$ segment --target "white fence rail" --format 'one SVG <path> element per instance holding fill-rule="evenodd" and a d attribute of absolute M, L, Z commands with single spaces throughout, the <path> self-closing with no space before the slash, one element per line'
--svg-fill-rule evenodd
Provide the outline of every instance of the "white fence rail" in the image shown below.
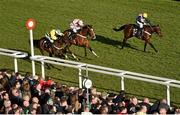
<path fill-rule="evenodd" d="M 79 71 L 79 87 L 82 88 L 82 74 L 81 70 L 86 70 L 86 76 L 88 76 L 88 71 L 90 71 L 105 74 L 115 76 L 121 78 L 121 90 L 123 90 L 125 89 L 124 84 L 124 79 L 131 79 L 148 82 L 158 84 L 165 85 L 167 88 L 166 93 L 167 91 L 167 101 L 170 106 L 170 87 L 173 87 L 180 88 L 180 81 L 172 79 L 164 78 L 148 75 L 138 73 L 127 71 L 110 68 L 100 66 L 89 64 L 78 62 L 66 60 L 61 59 L 57 58 L 50 57 L 38 55 L 36 55 L 32 57 L 29 58 L 32 60 L 41 62 L 42 77 L 45 78 L 45 71 L 44 64 L 46 63 L 58 65 L 74 68 L 78 69 Z M 18 72 L 17 58 L 23 58 L 27 57 L 27 53 L 12 50 L 4 49 L 0 48 L 0 55 L 2 55 L 9 56 L 14 58 L 14 62 L 15 72 Z"/>
<path fill-rule="evenodd" d="M 17 58 L 24 58 L 28 56 L 28 54 L 23 52 L 12 50 L 11 50 L 0 48 L 0 55 L 2 55 L 12 57 L 14 58 L 14 68 L 15 72 L 18 72 L 18 67 Z"/>
<path fill-rule="evenodd" d="M 42 66 L 41 64 L 42 73 L 42 77 L 45 78 L 44 62 L 45 63 L 46 63 L 58 65 L 74 68 L 79 69 L 79 87 L 82 88 L 82 75 L 81 70 L 86 70 L 86 76 L 88 76 L 88 71 L 90 71 L 105 74 L 112 75 L 121 78 L 121 90 L 124 90 L 124 79 L 132 79 L 142 81 L 159 84 L 164 85 L 167 87 L 167 101 L 170 106 L 170 87 L 173 87 L 180 88 L 180 81 L 172 79 L 164 78 L 148 75 L 138 73 L 127 71 L 115 69 L 105 67 L 89 64 L 72 61 L 60 59 L 58 58 L 47 57 L 47 56 L 36 55 L 36 56 L 31 57 L 31 60 L 37 61 L 41 62 Z"/>

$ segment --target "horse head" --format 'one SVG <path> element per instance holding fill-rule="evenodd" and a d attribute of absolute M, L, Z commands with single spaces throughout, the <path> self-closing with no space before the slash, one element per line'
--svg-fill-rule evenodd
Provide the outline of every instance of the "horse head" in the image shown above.
<path fill-rule="evenodd" d="M 88 36 L 89 35 L 91 39 L 96 39 L 96 36 L 94 31 L 92 27 L 92 25 L 86 25 L 82 27 L 81 34 L 84 36 Z"/>
<path fill-rule="evenodd" d="M 161 30 L 159 25 L 155 25 L 157 26 L 153 26 L 155 27 L 153 28 L 155 33 L 158 34 L 159 37 L 163 37 L 162 36 Z"/>

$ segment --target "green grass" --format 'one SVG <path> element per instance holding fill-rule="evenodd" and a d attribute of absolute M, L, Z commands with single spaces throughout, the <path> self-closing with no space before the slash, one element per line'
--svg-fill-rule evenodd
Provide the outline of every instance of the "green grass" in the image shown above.
<path fill-rule="evenodd" d="M 98 59 L 89 52 L 87 57 L 84 57 L 84 49 L 74 46 L 72 48 L 73 52 L 80 56 L 82 62 L 119 69 L 147 74 L 174 79 L 180 80 L 180 34 L 179 30 L 180 26 L 180 2 L 168 0 L 135 0 L 137 1 L 129 0 L 50 0 L 0 0 L 0 38 L 1 48 L 5 48 L 24 51 L 30 53 L 29 36 L 29 32 L 25 26 L 25 21 L 29 18 L 34 18 L 37 22 L 37 26 L 34 30 L 34 39 L 38 40 L 42 36 L 53 28 L 59 27 L 63 30 L 67 29 L 71 20 L 75 18 L 80 18 L 87 24 L 92 24 L 96 32 L 97 38 L 96 40 L 91 41 L 91 46 L 100 57 Z M 147 45 L 147 52 L 143 52 L 144 43 L 140 40 L 134 38 L 129 40 L 128 44 L 135 49 L 126 46 L 122 51 L 120 44 L 122 42 L 123 36 L 122 32 L 116 32 L 112 31 L 112 28 L 118 25 L 122 25 L 128 23 L 134 23 L 136 15 L 140 12 L 147 12 L 153 24 L 160 24 L 164 38 L 159 38 L 154 34 L 151 40 L 154 45 L 160 52 L 156 53 Z M 153 99 L 159 99 L 166 96 L 166 87 L 164 86 L 143 82 L 131 80 L 125 80 L 125 88 L 128 93 L 139 96 L 140 99 L 143 96 L 151 97 Z M 46 75 L 52 77 L 60 82 L 78 86 L 78 70 L 58 66 L 54 66 L 57 68 L 46 70 Z M 93 80 L 93 84 L 101 90 L 118 91 L 120 86 L 120 80 L 115 77 L 101 74 L 91 73 L 90 71 L 89 76 Z M 0 68 L 4 68 L 13 69 L 13 59 L 4 56 L 0 56 Z M 22 72 L 31 72 L 31 63 L 26 60 L 21 60 L 19 64 L 19 70 Z M 171 96 L 172 102 L 180 105 L 180 101 L 179 97 L 180 93 L 180 89 L 173 88 Z M 36 63 L 36 73 L 41 74 L 40 64 Z M 40 54 L 39 50 L 35 47 L 35 54 Z"/>

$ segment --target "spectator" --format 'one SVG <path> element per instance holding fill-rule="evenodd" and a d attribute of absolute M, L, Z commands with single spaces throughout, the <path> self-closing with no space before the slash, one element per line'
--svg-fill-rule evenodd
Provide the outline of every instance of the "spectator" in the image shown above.
<path fill-rule="evenodd" d="M 136 113 L 137 112 L 138 102 L 137 98 L 136 97 L 132 97 L 130 100 L 130 102 L 128 106 L 127 107 L 128 113 L 131 114 Z"/>
<path fill-rule="evenodd" d="M 145 105 L 141 105 L 143 106 L 140 106 L 140 110 L 135 114 L 137 115 L 146 115 L 147 111 L 147 107 Z"/>
<path fill-rule="evenodd" d="M 28 101 L 23 101 L 23 107 L 22 107 L 24 115 L 25 114 L 29 114 L 30 112 L 30 105 Z"/>
<path fill-rule="evenodd" d="M 20 93 L 19 89 L 16 88 L 20 86 L 17 85 L 17 87 L 12 87 L 12 89 L 10 91 L 10 99 L 13 105 L 14 104 L 18 104 L 20 107 L 22 105 L 22 101 L 23 101 L 21 97 L 20 98 Z"/>
<path fill-rule="evenodd" d="M 175 114 L 176 115 L 180 115 L 180 109 L 178 108 L 176 108 L 175 111 L 174 115 Z"/>
<path fill-rule="evenodd" d="M 93 115 L 90 111 L 89 106 L 87 104 L 84 108 L 83 112 L 81 112 L 81 115 Z"/>
<path fill-rule="evenodd" d="M 33 109 L 30 109 L 30 114 L 32 115 L 36 115 L 37 113 L 37 112 L 35 108 L 31 108 Z"/>
<path fill-rule="evenodd" d="M 151 106 L 148 98 L 144 98 L 144 100 L 140 103 L 138 104 L 141 106 L 146 106 L 147 110 L 147 113 L 150 113 L 150 110 Z"/>
<path fill-rule="evenodd" d="M 1 76 L 0 74 L 0 80 L 1 88 L 7 91 L 9 91 L 10 87 L 11 87 L 9 83 L 9 77 L 4 73 L 3 72 Z"/>
<path fill-rule="evenodd" d="M 27 95 L 31 98 L 31 90 L 30 87 L 31 89 L 28 79 L 24 79 L 22 83 L 22 96 Z"/>
<path fill-rule="evenodd" d="M 5 100 L 4 103 L 4 112 L 5 114 L 9 114 L 9 113 L 12 109 L 11 105 L 11 101 L 9 100 Z"/>
<path fill-rule="evenodd" d="M 159 109 L 159 114 L 162 115 L 166 115 L 167 113 L 167 109 L 162 107 Z"/>
<path fill-rule="evenodd" d="M 108 107 L 109 106 L 104 105 L 100 107 L 100 114 L 105 114 L 103 115 L 108 114 L 108 110 L 109 112 Z"/>
<path fill-rule="evenodd" d="M 167 109 L 166 110 L 166 114 L 167 112 L 169 115 L 170 112 L 170 108 L 168 104 L 167 103 L 166 99 L 162 99 L 160 102 L 159 107 L 158 106 L 159 112 L 161 108 Z M 161 110 L 164 111 L 163 109 Z"/>
<path fill-rule="evenodd" d="M 124 101 L 125 99 L 125 91 L 123 90 L 122 89 L 119 93 L 113 100 L 114 103 L 117 104 L 120 102 Z"/>
<path fill-rule="evenodd" d="M 127 110 L 128 109 L 124 106 L 123 106 L 119 108 L 119 112 L 116 114 L 121 115 L 128 115 Z"/>

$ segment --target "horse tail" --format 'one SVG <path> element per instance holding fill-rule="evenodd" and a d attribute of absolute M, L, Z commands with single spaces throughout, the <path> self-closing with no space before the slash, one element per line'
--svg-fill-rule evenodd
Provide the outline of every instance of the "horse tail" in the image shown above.
<path fill-rule="evenodd" d="M 122 26 L 117 28 L 113 28 L 114 31 L 120 31 L 124 29 L 125 29 L 126 25 L 124 25 Z"/>

